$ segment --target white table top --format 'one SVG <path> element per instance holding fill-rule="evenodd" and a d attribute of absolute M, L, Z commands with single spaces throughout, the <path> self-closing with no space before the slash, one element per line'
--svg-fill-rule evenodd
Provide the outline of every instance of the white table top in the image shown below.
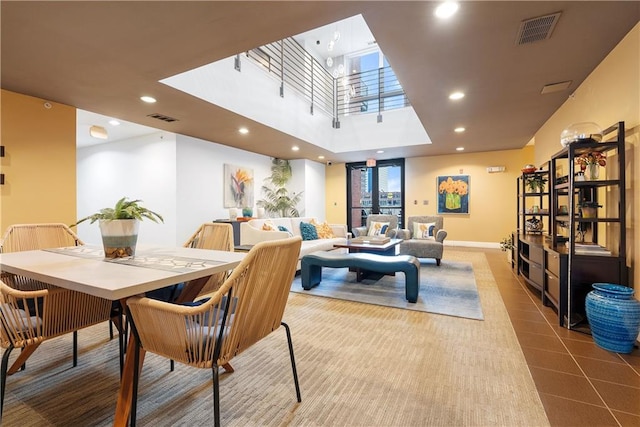
<path fill-rule="evenodd" d="M 158 259 L 165 261 L 174 258 L 183 266 L 185 261 L 195 261 L 196 267 L 177 268 L 173 270 L 166 268 L 154 268 L 152 261 L 148 266 L 129 265 L 106 261 L 100 257 L 82 257 L 46 250 L 26 251 L 0 254 L 0 270 L 24 276 L 57 286 L 112 300 L 121 299 L 174 284 L 212 275 L 219 272 L 234 269 L 247 254 L 233 252 L 185 248 L 151 247 L 142 249 L 139 247 L 136 251 L 136 259 Z M 99 248 L 87 245 L 81 247 L 98 250 Z M 198 263 L 199 260 L 212 261 L 208 263 Z"/>

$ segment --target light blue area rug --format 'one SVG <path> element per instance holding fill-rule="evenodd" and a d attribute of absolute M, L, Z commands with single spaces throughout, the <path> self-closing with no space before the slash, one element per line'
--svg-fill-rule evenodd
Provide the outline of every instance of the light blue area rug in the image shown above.
<path fill-rule="evenodd" d="M 425 260 L 421 263 L 419 296 L 416 303 L 409 303 L 405 297 L 405 280 L 404 273 L 398 273 L 394 276 L 372 274 L 369 278 L 357 283 L 355 272 L 349 272 L 347 268 L 322 268 L 322 280 L 319 285 L 307 291 L 302 288 L 300 276 L 296 276 L 293 282 L 291 291 L 304 294 L 419 311 L 480 320 L 484 319 L 473 270 L 471 263 L 442 260 L 440 267 L 436 266 L 435 260 Z"/>

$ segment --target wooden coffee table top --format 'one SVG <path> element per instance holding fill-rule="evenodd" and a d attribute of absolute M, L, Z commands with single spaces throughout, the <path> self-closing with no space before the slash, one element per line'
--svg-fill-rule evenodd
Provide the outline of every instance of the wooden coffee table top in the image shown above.
<path fill-rule="evenodd" d="M 347 240 L 346 243 L 338 244 L 334 244 L 334 248 L 362 249 L 365 249 L 369 251 L 375 251 L 377 250 L 382 251 L 386 251 L 391 248 L 396 246 L 401 243 L 404 239 L 391 239 L 390 241 L 383 244 L 369 243 L 356 243 L 350 240 Z"/>

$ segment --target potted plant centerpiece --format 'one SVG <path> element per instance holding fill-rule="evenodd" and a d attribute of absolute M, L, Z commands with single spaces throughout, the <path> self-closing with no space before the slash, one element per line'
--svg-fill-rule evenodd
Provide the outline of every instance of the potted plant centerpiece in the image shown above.
<path fill-rule="evenodd" d="M 117 202 L 113 208 L 105 208 L 76 222 L 75 226 L 89 219 L 92 224 L 98 220 L 102 237 L 105 255 L 106 258 L 116 258 L 134 256 L 137 242 L 139 225 L 140 221 L 146 218 L 156 222 L 163 222 L 162 216 L 140 205 L 141 200 L 128 200 L 125 196 Z"/>

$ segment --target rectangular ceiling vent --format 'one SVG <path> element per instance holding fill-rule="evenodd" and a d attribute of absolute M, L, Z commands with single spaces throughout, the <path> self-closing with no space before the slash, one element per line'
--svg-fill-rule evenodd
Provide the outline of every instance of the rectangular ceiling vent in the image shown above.
<path fill-rule="evenodd" d="M 559 19 L 561 12 L 556 13 L 522 21 L 517 34 L 516 45 L 522 45 L 544 40 L 549 39 Z"/>
<path fill-rule="evenodd" d="M 168 116 L 157 113 L 152 113 L 154 114 L 149 114 L 148 117 L 160 120 L 167 122 L 174 122 L 179 120 Z"/>

